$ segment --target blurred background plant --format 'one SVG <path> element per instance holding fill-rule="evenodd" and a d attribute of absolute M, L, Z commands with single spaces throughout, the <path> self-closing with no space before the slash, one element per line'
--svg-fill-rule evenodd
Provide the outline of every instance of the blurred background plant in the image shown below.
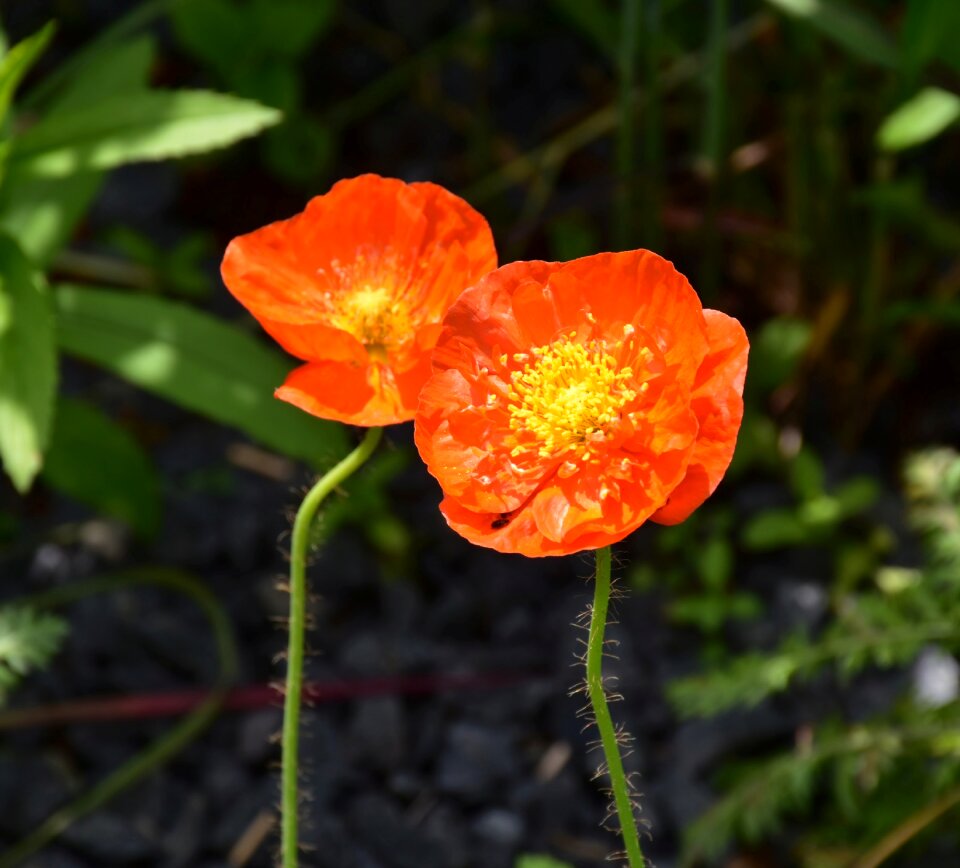
<path fill-rule="evenodd" d="M 802 719 L 788 734 L 730 747 L 707 770 L 718 800 L 688 832 L 685 854 L 690 864 L 721 864 L 742 854 L 763 864 L 872 867 L 889 853 L 914 866 L 931 853 L 960 851 L 946 813 L 957 802 L 957 683 L 957 456 L 928 446 L 960 441 L 960 357 L 951 349 L 960 318 L 960 227 L 955 159 L 960 102 L 960 4 L 943 0 L 714 0 L 705 17 L 687 0 L 425 3 L 234 0 L 156 0 L 84 15 L 96 4 L 16 3 L 2 10 L 9 37 L 0 65 L 0 456 L 15 487 L 0 496 L 0 558 L 51 536 L 49 498 L 59 491 L 78 520 L 107 515 L 134 530 L 142 557 L 164 557 L 152 544 L 181 504 L 155 458 L 166 429 L 115 392 L 120 380 L 234 430 L 226 453 L 183 479 L 187 495 L 235 496 L 238 468 L 289 486 L 344 452 L 340 430 L 291 410 L 270 397 L 290 363 L 262 341 L 214 277 L 219 253 L 232 235 L 292 213 L 338 178 L 370 171 L 444 183 L 490 218 L 502 258 L 570 258 L 606 249 L 650 246 L 675 261 L 705 300 L 743 320 L 753 341 L 746 414 L 734 465 L 716 497 L 682 527 L 643 529 L 622 547 L 630 585 L 670 631 L 663 652 L 678 714 L 724 727 L 746 708 L 790 709 Z M 415 518 L 416 463 L 402 435 L 325 515 L 318 535 L 353 529 L 376 551 L 380 576 L 406 577 L 438 549 Z M 66 623 L 9 607 L 0 611 L 0 685 L 50 662 Z M 877 678 L 889 688 L 881 700 L 860 701 Z"/>

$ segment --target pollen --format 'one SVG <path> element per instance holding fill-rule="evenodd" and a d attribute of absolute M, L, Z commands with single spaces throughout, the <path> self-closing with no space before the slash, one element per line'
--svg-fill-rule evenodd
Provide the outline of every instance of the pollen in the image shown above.
<path fill-rule="evenodd" d="M 366 346 L 371 355 L 379 357 L 406 337 L 412 330 L 409 312 L 393 290 L 383 285 L 362 284 L 358 287 L 342 292 L 336 303 L 336 313 L 332 318 L 335 326 L 353 335 Z"/>
<path fill-rule="evenodd" d="M 517 436 L 510 454 L 517 455 L 528 449 L 530 433 L 534 438 L 538 455 L 545 458 L 568 453 L 587 461 L 619 423 L 625 409 L 643 390 L 636 382 L 636 372 L 629 366 L 622 367 L 603 340 L 576 342 L 571 335 L 565 335 L 551 344 L 531 350 L 532 361 L 510 374 L 511 384 L 507 393 L 510 426 Z M 519 435 L 528 434 L 521 442 Z"/>

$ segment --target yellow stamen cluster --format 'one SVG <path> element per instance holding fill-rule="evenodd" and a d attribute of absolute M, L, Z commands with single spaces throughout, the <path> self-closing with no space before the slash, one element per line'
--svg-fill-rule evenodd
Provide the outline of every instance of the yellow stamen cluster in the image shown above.
<path fill-rule="evenodd" d="M 335 313 L 331 319 L 335 326 L 352 334 L 365 345 L 372 355 L 385 355 L 387 350 L 408 336 L 413 330 L 409 314 L 404 305 L 398 301 L 394 292 L 383 286 L 363 285 L 345 292 L 335 301 Z"/>
<path fill-rule="evenodd" d="M 603 341 L 576 342 L 576 333 L 571 333 L 550 344 L 514 356 L 514 361 L 525 363 L 524 367 L 510 374 L 511 385 L 508 390 L 510 426 L 518 435 L 524 432 L 535 435 L 538 456 L 548 458 L 572 449 L 582 459 L 589 458 L 593 448 L 603 442 L 609 429 L 620 420 L 624 408 L 648 387 L 646 382 L 634 388 L 629 384 L 636 379 L 632 367 L 622 367 Z M 526 450 L 528 444 L 518 442 L 510 450 L 514 456 Z"/>

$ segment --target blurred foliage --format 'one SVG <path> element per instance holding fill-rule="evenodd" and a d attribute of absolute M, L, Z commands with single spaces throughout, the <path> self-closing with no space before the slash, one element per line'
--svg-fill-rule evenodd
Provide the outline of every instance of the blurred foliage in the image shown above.
<path fill-rule="evenodd" d="M 29 607 L 12 605 L 0 608 L 0 706 L 4 703 L 7 693 L 18 684 L 23 677 L 47 666 L 60 647 L 67 632 L 66 622 L 59 617 L 48 613 L 35 611 Z"/>
<path fill-rule="evenodd" d="M 268 132 L 262 140 L 264 159 L 274 174 L 289 183 L 310 183 L 327 169 L 333 157 L 334 143 L 331 131 L 319 120 L 305 111 L 303 91 L 305 79 L 300 67 L 306 54 L 317 49 L 317 42 L 330 25 L 335 9 L 335 0 L 248 0 L 239 3 L 228 0 L 193 0 L 173 6 L 172 18 L 175 31 L 182 46 L 211 70 L 228 90 L 284 111 L 284 122 Z"/>
<path fill-rule="evenodd" d="M 345 443 L 338 428 L 312 420 L 272 400 L 271 392 L 291 367 L 282 355 L 212 317 L 159 298 L 84 286 L 49 289 L 44 275 L 94 199 L 106 171 L 126 163 L 179 157 L 218 148 L 277 124 L 281 114 L 258 103 L 202 90 L 152 90 L 147 83 L 155 52 L 152 36 L 124 37 L 150 19 L 135 11 L 32 88 L 21 112 L 14 97 L 25 76 L 52 41 L 53 24 L 12 47 L 0 60 L 0 397 L 0 459 L 18 491 L 27 491 L 43 466 L 45 481 L 72 497 L 123 519 L 147 536 L 160 524 L 159 487 L 147 455 L 126 431 L 93 406 L 57 397 L 57 346 L 102 365 L 142 387 L 245 431 L 278 449 L 320 465 L 338 456 Z M 109 274 L 147 273 L 147 289 L 159 283 L 184 295 L 203 296 L 208 286 L 196 263 L 209 244 L 196 235 L 163 252 L 128 229 L 114 232 L 113 244 L 127 252 L 127 263 L 110 263 Z M 66 253 L 64 261 L 96 271 L 97 258 Z"/>
<path fill-rule="evenodd" d="M 561 861 L 549 856 L 543 855 L 526 854 L 519 857 L 515 863 L 514 868 L 572 868 L 569 863 Z"/>
<path fill-rule="evenodd" d="M 844 843 L 856 852 L 960 783 L 960 704 L 955 683 L 944 696 L 934 696 L 918 687 L 888 712 L 866 722 L 851 723 L 835 720 L 812 725 L 793 751 L 738 768 L 726 795 L 688 831 L 688 860 L 717 853 L 735 836 L 754 843 L 780 830 L 795 813 L 815 814 L 821 825 L 810 835 L 821 843 Z M 796 681 L 831 676 L 847 681 L 867 669 L 909 665 L 925 648 L 955 654 L 960 650 L 960 454 L 950 449 L 934 449 L 911 456 L 904 471 L 911 526 L 922 542 L 926 556 L 922 567 L 885 566 L 877 570 L 868 586 L 835 596 L 830 624 L 815 635 L 795 634 L 772 651 L 744 654 L 705 674 L 674 682 L 670 696 L 682 715 L 703 716 L 754 705 L 790 688 Z"/>

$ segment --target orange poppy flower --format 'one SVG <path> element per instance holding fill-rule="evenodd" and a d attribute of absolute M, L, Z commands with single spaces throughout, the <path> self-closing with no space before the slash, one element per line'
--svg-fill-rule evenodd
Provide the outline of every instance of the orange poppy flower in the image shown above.
<path fill-rule="evenodd" d="M 415 422 L 416 447 L 445 494 L 440 507 L 450 526 L 475 544 L 531 556 L 558 555 L 602 547 L 625 537 L 649 518 L 669 525 L 683 520 L 714 491 L 730 462 L 742 416 L 748 341 L 738 321 L 722 313 L 704 309 L 686 279 L 667 261 L 647 250 L 595 255 L 566 263 L 518 262 L 500 268 L 466 291 L 447 313 L 433 358 L 434 372 L 424 388 Z"/>
<path fill-rule="evenodd" d="M 439 186 L 366 175 L 338 182 L 327 194 L 313 198 L 302 213 L 231 240 L 220 268 L 226 286 L 283 348 L 306 363 L 292 371 L 275 395 L 316 416 L 364 426 L 379 426 L 413 419 L 419 391 L 430 373 L 430 355 L 439 334 L 442 317 L 462 290 L 496 267 L 496 252 L 488 222 L 465 201 Z"/>

